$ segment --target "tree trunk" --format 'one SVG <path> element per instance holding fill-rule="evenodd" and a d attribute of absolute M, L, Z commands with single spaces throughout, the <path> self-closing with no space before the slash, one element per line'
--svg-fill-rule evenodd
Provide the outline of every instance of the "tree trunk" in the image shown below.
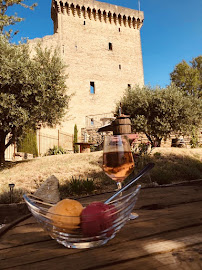
<path fill-rule="evenodd" d="M 155 146 L 155 142 L 149 134 L 145 133 L 146 137 L 147 137 L 151 144 L 151 147 L 154 148 Z"/>
<path fill-rule="evenodd" d="M 2 131 L 0 131 L 0 165 L 5 163 L 5 148 L 6 150 L 5 145 L 6 134 Z"/>
<path fill-rule="evenodd" d="M 160 147 L 161 145 L 162 138 L 155 138 L 155 143 L 154 141 L 155 147 Z"/>

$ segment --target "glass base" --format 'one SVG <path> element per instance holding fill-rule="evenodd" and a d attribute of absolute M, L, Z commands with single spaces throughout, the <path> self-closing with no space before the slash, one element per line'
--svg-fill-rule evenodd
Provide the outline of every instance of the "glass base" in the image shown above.
<path fill-rule="evenodd" d="M 113 238 L 114 238 L 115 234 L 114 235 L 107 239 L 100 240 L 88 242 L 69 242 L 68 240 L 64 240 L 56 239 L 57 242 L 68 248 L 79 249 L 88 249 L 97 247 L 101 246 L 105 244 L 110 240 Z"/>
<path fill-rule="evenodd" d="M 136 213 L 132 212 L 129 217 L 129 220 L 133 220 L 138 218 L 140 216 Z"/>

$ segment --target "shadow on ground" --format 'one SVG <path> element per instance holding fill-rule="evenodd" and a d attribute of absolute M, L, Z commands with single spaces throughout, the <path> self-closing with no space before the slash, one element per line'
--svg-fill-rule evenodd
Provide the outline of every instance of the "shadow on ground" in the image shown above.
<path fill-rule="evenodd" d="M 4 164 L 0 164 L 0 172 L 4 170 L 12 168 L 21 163 L 29 163 L 33 161 L 35 159 L 30 159 L 28 160 L 13 161 L 5 161 L 5 162 Z"/>

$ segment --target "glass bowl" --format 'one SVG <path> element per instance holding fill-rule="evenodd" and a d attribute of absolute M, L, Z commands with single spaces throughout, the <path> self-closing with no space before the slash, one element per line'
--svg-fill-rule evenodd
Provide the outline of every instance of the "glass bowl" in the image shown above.
<path fill-rule="evenodd" d="M 116 233 L 120 230 L 129 219 L 129 217 L 135 205 L 141 186 L 139 185 L 136 187 L 131 187 L 120 195 L 114 200 L 107 204 L 106 209 L 96 215 L 82 215 L 82 218 L 77 216 L 68 216 L 53 214 L 48 211 L 50 207 L 55 205 L 46 202 L 30 194 L 23 195 L 25 201 L 29 209 L 38 222 L 49 235 L 59 243 L 69 248 L 76 248 L 80 249 L 97 247 L 105 244 L 111 239 L 115 237 Z M 82 203 L 83 207 L 87 206 Z"/>

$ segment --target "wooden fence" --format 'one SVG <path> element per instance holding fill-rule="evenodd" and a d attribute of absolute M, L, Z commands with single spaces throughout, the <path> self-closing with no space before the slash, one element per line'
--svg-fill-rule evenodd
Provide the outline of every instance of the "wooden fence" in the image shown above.
<path fill-rule="evenodd" d="M 5 153 L 5 160 L 10 161 L 12 161 L 14 158 L 16 150 L 16 148 L 15 144 L 10 145 L 6 150 Z M 7 140 L 6 141 L 7 143 Z"/>
<path fill-rule="evenodd" d="M 44 132 L 45 131 L 37 130 L 37 144 L 38 152 L 39 156 L 42 156 L 46 154 L 49 149 L 55 147 L 53 146 L 61 147 L 67 151 L 69 152 L 73 152 L 73 135 L 71 134 L 66 133 L 59 130 L 55 130 L 51 135 Z M 12 144 L 6 149 L 5 154 L 5 160 L 9 161 L 17 159 L 16 158 L 17 148 L 15 144 Z"/>
<path fill-rule="evenodd" d="M 59 130 L 56 130 L 55 134 L 53 135 L 48 134 L 42 131 L 38 130 L 37 133 L 37 143 L 39 156 L 44 155 L 49 149 L 55 147 L 53 146 L 61 147 L 67 151 L 72 152 L 73 150 L 73 135 L 71 134 L 66 133 Z"/>

